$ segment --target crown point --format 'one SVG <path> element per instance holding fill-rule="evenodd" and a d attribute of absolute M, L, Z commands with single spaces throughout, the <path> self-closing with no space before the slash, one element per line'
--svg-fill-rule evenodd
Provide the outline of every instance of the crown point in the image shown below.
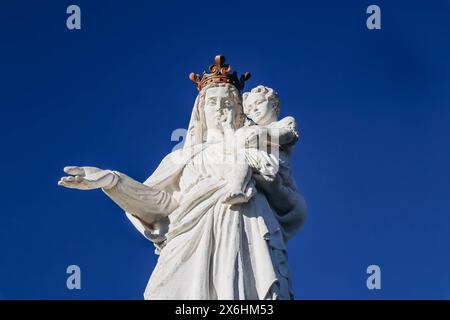
<path fill-rule="evenodd" d="M 218 54 L 220 55 L 216 55 L 215 58 L 215 64 L 220 66 L 224 64 L 225 60 L 225 56 Z"/>
<path fill-rule="evenodd" d="M 242 76 L 241 74 L 241 79 L 240 77 L 241 82 L 244 82 L 248 80 L 249 78 L 250 80 L 251 74 L 250 72 L 245 72 Z"/>
<path fill-rule="evenodd" d="M 189 76 L 189 79 L 195 83 L 199 91 L 211 84 L 227 83 L 232 85 L 239 90 L 243 90 L 246 81 L 251 77 L 249 71 L 238 77 L 236 71 L 230 74 L 231 70 L 231 66 L 225 63 L 225 56 L 221 55 L 216 55 L 214 64 L 209 66 L 210 74 L 204 71 L 202 75 L 196 74 L 192 72 Z"/>

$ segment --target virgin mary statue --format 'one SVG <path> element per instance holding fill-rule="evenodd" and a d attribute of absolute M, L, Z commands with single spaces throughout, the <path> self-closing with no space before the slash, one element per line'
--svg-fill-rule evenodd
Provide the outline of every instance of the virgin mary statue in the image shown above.
<path fill-rule="evenodd" d="M 295 185 L 288 165 L 281 166 L 274 181 L 266 181 L 256 174 L 249 174 L 245 182 L 245 201 L 231 205 L 222 200 L 230 193 L 226 177 L 232 171 L 233 161 L 226 161 L 225 130 L 227 123 L 234 129 L 240 128 L 244 122 L 241 91 L 245 82 L 249 77 L 248 72 L 238 79 L 236 72 L 230 73 L 231 66 L 224 64 L 224 56 L 217 56 L 215 62 L 203 76 L 191 74 L 190 79 L 196 82 L 199 92 L 194 105 L 184 146 L 166 156 L 151 176 L 142 184 L 120 172 L 92 167 L 65 167 L 65 172 L 71 175 L 59 180 L 59 185 L 82 190 L 101 189 L 122 208 L 137 230 L 154 243 L 159 258 L 144 293 L 145 299 L 293 299 L 287 257 L 286 242 L 299 230 L 306 216 L 305 202 Z"/>

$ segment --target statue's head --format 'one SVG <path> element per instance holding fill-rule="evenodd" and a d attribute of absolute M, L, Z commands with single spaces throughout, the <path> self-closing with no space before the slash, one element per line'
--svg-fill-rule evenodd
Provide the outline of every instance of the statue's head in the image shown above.
<path fill-rule="evenodd" d="M 225 120 L 225 111 L 230 111 L 232 119 L 232 122 L 235 128 L 239 128 L 243 125 L 244 117 L 242 109 L 242 102 L 240 93 L 233 85 L 227 84 L 214 84 L 203 89 L 200 93 L 201 99 L 200 97 L 201 105 L 203 110 L 205 123 L 208 130 L 213 129 L 223 131 L 223 123 Z"/>
<path fill-rule="evenodd" d="M 218 130 L 223 131 L 222 121 L 225 121 L 224 116 L 225 111 L 231 111 L 232 123 L 236 129 L 243 126 L 245 117 L 242 108 L 242 97 L 240 92 L 243 88 L 246 80 L 250 79 L 250 73 L 247 72 L 238 77 L 236 71 L 231 73 L 231 67 L 225 63 L 225 57 L 218 54 L 215 58 L 215 63 L 209 66 L 209 73 L 205 72 L 201 75 L 192 73 L 188 76 L 196 85 L 199 93 L 196 99 L 189 126 L 187 139 L 185 146 L 195 145 L 206 141 L 207 134 L 207 130 Z"/>
<path fill-rule="evenodd" d="M 260 85 L 254 88 L 249 92 L 245 92 L 243 95 L 243 110 L 246 116 L 259 125 L 267 125 L 272 122 L 277 120 L 280 112 L 280 100 L 278 94 L 271 88 Z"/>
<path fill-rule="evenodd" d="M 243 123 L 242 102 L 240 91 L 244 88 L 245 83 L 250 77 L 250 73 L 247 72 L 238 77 L 237 72 L 231 72 L 231 66 L 225 63 L 225 57 L 222 55 L 216 55 L 214 64 L 209 66 L 209 72 L 205 72 L 201 75 L 192 73 L 188 76 L 196 85 L 197 89 L 199 90 L 200 104 L 203 108 L 204 114 L 208 129 L 221 129 L 220 123 L 223 118 L 223 114 L 226 109 L 233 113 L 233 119 L 235 128 L 241 127 Z"/>

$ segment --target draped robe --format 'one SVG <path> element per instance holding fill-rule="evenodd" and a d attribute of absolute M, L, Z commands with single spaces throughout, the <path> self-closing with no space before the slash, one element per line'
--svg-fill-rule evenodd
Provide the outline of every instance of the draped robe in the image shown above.
<path fill-rule="evenodd" d="M 257 190 L 251 177 L 248 182 L 247 191 L 255 194 L 248 203 L 233 205 L 224 204 L 221 200 L 229 191 L 224 175 L 231 168 L 217 161 L 222 154 L 223 142 L 217 142 L 191 146 L 173 152 L 164 158 L 157 169 L 142 185 L 123 174 L 117 173 L 120 178 L 116 186 L 104 191 L 126 211 L 127 216 L 138 230 L 155 244 L 158 261 L 149 281 L 144 294 L 145 299 L 293 299 L 287 256 L 286 243 L 300 227 L 305 217 L 306 211 L 303 198 L 290 178 L 289 165 L 281 166 L 279 174 L 284 177 L 283 191 L 293 204 L 289 211 L 281 213 L 274 210 L 263 192 Z M 150 224 L 140 218 L 149 212 L 156 218 L 154 223 Z M 170 212 L 169 215 L 157 217 L 159 212 Z"/>

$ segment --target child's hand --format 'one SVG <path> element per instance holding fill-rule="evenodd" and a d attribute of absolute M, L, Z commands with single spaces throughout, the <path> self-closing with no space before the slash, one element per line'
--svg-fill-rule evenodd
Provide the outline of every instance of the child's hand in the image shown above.
<path fill-rule="evenodd" d="M 279 190 L 282 186 L 282 181 L 281 177 L 277 174 L 273 179 L 274 180 L 268 180 L 258 173 L 254 173 L 252 177 L 254 178 L 256 185 L 265 191 L 271 192 L 269 191 L 274 188 Z"/>
<path fill-rule="evenodd" d="M 222 110 L 221 123 L 223 128 L 226 129 L 233 129 L 233 114 L 231 110 L 232 109 L 225 108 Z"/>

